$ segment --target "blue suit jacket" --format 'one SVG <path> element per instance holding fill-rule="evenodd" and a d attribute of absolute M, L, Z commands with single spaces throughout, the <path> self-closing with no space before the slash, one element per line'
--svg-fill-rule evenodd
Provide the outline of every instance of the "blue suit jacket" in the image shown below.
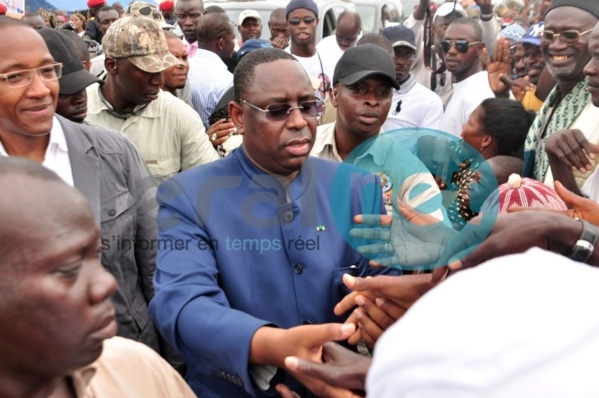
<path fill-rule="evenodd" d="M 148 309 L 157 326 L 188 364 L 187 380 L 198 395 L 205 397 L 272 396 L 274 389 L 264 392 L 255 387 L 248 370 L 250 343 L 256 330 L 266 324 L 286 328 L 303 324 L 342 321 L 333 315 L 333 307 L 347 293 L 341 279 L 344 273 L 359 275 L 368 272 L 367 261 L 353 249 L 344 238 L 355 214 L 384 212 L 378 178 L 350 165 L 309 158 L 294 181 L 286 189 L 279 178 L 266 174 L 253 165 L 240 147 L 227 158 L 183 172 L 165 182 L 158 189 L 159 215 L 159 239 L 157 269 L 154 280 L 156 293 Z"/>

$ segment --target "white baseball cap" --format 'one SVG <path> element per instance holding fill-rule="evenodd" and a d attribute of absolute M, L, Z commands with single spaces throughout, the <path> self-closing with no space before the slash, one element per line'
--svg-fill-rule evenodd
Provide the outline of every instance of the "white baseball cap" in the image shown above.
<path fill-rule="evenodd" d="M 255 10 L 250 9 L 246 9 L 240 13 L 238 20 L 238 25 L 242 25 L 246 18 L 254 18 L 261 22 L 261 17 L 259 13 Z"/>
<path fill-rule="evenodd" d="M 450 3 L 445 3 L 440 6 L 439 7 L 436 11 L 436 12 L 433 18 L 433 22 L 436 20 L 437 16 L 442 17 L 446 16 L 453 12 L 454 11 L 458 13 L 463 17 L 467 17 L 468 15 L 464 9 L 459 3 L 449 2 Z"/>

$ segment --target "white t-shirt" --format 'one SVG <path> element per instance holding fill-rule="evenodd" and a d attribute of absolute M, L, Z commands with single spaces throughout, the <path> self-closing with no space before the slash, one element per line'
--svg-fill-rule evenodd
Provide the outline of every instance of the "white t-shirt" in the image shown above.
<path fill-rule="evenodd" d="M 440 129 L 443 116 L 443 107 L 441 99 L 438 95 L 416 81 L 415 77 L 410 75 L 409 79 L 401 85 L 400 90 L 393 90 L 393 102 L 387 118 L 382 127 L 383 131 L 389 131 L 401 128 L 422 128 Z"/>
<path fill-rule="evenodd" d="M 319 88 L 323 99 L 325 94 L 323 87 L 323 80 L 328 88 L 331 86 L 334 69 L 330 69 L 324 62 L 324 61 L 317 50 L 314 55 L 310 57 L 303 57 L 292 54 L 299 62 L 303 67 L 308 75 L 313 79 L 320 81 Z M 290 45 L 284 50 L 291 54 Z"/>
<path fill-rule="evenodd" d="M 453 82 L 453 94 L 445 110 L 442 121 L 441 130 L 459 137 L 461 134 L 463 124 L 467 122 L 471 114 L 480 104 L 484 100 L 488 98 L 494 98 L 495 96 L 489 84 L 487 71 L 481 71 L 458 83 Z"/>
<path fill-rule="evenodd" d="M 326 71 L 327 70 L 331 71 L 331 78 L 334 71 L 335 67 L 337 63 L 345 51 L 340 48 L 337 42 L 335 34 L 322 39 L 316 46 L 316 49 L 321 58 Z M 352 46 L 356 46 L 355 45 L 361 36 L 360 34 Z"/>

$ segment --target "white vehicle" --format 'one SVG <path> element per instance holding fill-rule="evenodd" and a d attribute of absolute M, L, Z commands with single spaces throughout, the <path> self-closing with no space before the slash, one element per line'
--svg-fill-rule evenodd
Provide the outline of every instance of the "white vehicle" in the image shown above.
<path fill-rule="evenodd" d="M 262 21 L 262 31 L 261 38 L 267 40 L 270 38 L 270 32 L 268 26 L 268 21 L 273 10 L 280 7 L 285 7 L 289 1 L 271 0 L 249 0 L 243 1 L 211 0 L 204 2 L 204 8 L 212 5 L 216 5 L 224 9 L 232 22 L 237 25 L 239 14 L 246 9 L 251 9 L 255 10 L 260 14 Z M 316 32 L 316 41 L 317 43 L 324 37 L 331 35 L 336 28 L 336 23 L 338 15 L 343 11 L 347 9 L 355 9 L 353 1 L 349 0 L 315 0 L 319 10 L 319 23 Z M 236 37 L 239 38 L 238 32 Z"/>
<path fill-rule="evenodd" d="M 377 33 L 381 32 L 385 27 L 400 24 L 403 20 L 403 8 L 401 2 L 398 0 L 354 0 L 356 10 L 361 17 L 363 34 L 372 32 Z"/>

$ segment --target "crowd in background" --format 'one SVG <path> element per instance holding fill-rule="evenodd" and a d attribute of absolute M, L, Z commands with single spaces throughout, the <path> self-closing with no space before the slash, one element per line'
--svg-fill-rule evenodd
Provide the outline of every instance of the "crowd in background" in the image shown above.
<path fill-rule="evenodd" d="M 593 371 L 599 363 L 599 318 L 593 309 L 599 260 L 599 3 L 595 0 L 451 0 L 421 0 L 396 24 L 383 11 L 380 32 L 364 32 L 360 13 L 350 8 L 339 13 L 333 35 L 316 40 L 322 4 L 311 0 L 286 0 L 265 19 L 250 3 L 233 21 L 224 8 L 194 0 L 105 4 L 105 0 L 87 0 L 88 9 L 69 13 L 40 9 L 19 19 L 4 16 L 7 8 L 0 3 L 0 55 L 0 220 L 0 310 L 0 397 L 50 396 L 211 396 L 441 397 L 486 396 L 583 397 L 597 395 L 599 385 Z"/>

